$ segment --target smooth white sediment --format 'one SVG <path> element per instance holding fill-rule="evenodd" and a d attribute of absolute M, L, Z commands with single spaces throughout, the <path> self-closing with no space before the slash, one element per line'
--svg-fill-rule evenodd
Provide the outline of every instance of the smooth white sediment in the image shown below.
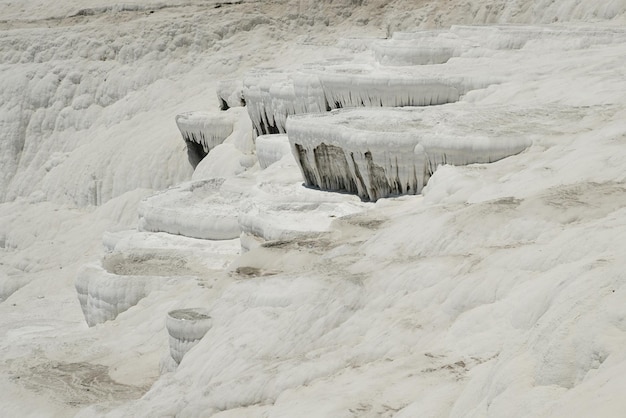
<path fill-rule="evenodd" d="M 282 73 L 275 71 L 255 71 L 244 78 L 244 96 L 247 104 L 246 108 L 257 134 L 262 135 L 286 133 L 287 116 L 308 113 L 318 113 L 340 108 L 353 107 L 392 107 L 437 105 L 455 102 L 469 91 L 483 88 L 501 81 L 505 78 L 497 74 L 483 77 L 465 76 L 462 68 L 455 68 L 443 74 L 441 69 L 430 66 L 408 67 L 381 67 L 376 64 L 355 64 L 336 63 L 325 65 L 314 65 L 295 71 Z"/>
<path fill-rule="evenodd" d="M 182 262 L 186 265 L 191 264 L 201 266 L 207 269 L 224 269 L 239 254 L 240 244 L 238 239 L 226 240 L 210 240 L 193 238 L 161 232 L 140 232 L 136 230 L 115 232 L 108 232 L 103 235 L 103 245 L 109 254 L 123 254 L 127 257 L 134 258 L 153 254 L 155 258 L 171 258 L 172 263 L 180 267 Z"/>
<path fill-rule="evenodd" d="M 8 298 L 15 292 L 28 283 L 28 279 L 27 279 L 20 275 L 8 275 L 4 273 L 0 272 L 0 303 L 4 301 Z"/>
<path fill-rule="evenodd" d="M 476 46 L 471 40 L 464 39 L 448 32 L 434 31 L 425 31 L 411 34 L 394 34 L 391 39 L 374 42 L 371 47 L 377 62 L 383 65 L 402 66 L 440 64 L 446 63 L 450 58 L 462 55 L 466 51 Z"/>
<path fill-rule="evenodd" d="M 288 138 L 286 134 L 277 134 L 273 135 L 263 135 L 256 138 L 256 154 L 261 168 L 264 169 L 288 155 L 292 155 Z"/>
<path fill-rule="evenodd" d="M 240 232 L 237 219 L 237 211 L 232 209 L 238 202 L 235 196 L 227 196 L 219 191 L 225 179 L 212 179 L 188 182 L 156 194 L 140 202 L 138 209 L 139 218 L 138 231 L 163 232 L 194 238 L 217 240 L 227 240 L 239 237 Z"/>
<path fill-rule="evenodd" d="M 308 239 L 318 237 L 328 232 L 333 221 L 340 217 L 364 211 L 363 205 L 356 202 L 325 202 L 321 199 L 317 202 L 263 202 L 259 201 L 249 202 L 241 211 L 239 222 L 242 231 L 241 238 L 242 251 L 247 251 L 268 241 L 284 241 Z M 308 215 L 305 223 L 302 219 L 302 212 Z"/>
<path fill-rule="evenodd" d="M 169 340 L 170 354 L 173 360 L 178 364 L 180 363 L 186 353 L 198 343 L 212 326 L 212 320 L 207 309 L 199 308 L 176 309 L 167 313 L 166 326 L 169 336 Z"/>

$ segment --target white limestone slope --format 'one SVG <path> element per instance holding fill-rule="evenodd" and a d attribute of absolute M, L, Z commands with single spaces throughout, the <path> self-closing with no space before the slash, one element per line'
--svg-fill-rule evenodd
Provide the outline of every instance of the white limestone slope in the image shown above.
<path fill-rule="evenodd" d="M 25 283 L 0 303 L 0 398 L 3 415 L 21 417 L 288 416 L 621 417 L 625 409 L 624 248 L 625 84 L 624 41 L 594 43 L 568 34 L 567 20 L 578 19 L 599 38 L 624 26 L 624 1 L 411 1 L 407 0 L 246 2 L 231 4 L 200 1 L 127 2 L 80 0 L 70 3 L 0 0 L 0 133 L 0 171 L 6 198 L 0 209 L 0 277 L 21 277 Z M 102 257 L 102 232 L 136 228 L 136 206 L 140 199 L 192 176 L 173 116 L 189 109 L 216 110 L 216 79 L 241 77 L 252 66 L 302 68 L 336 54 L 335 39 L 365 35 L 368 40 L 344 40 L 344 52 L 363 54 L 367 46 L 395 30 L 479 23 L 552 23 L 549 27 L 564 36 L 526 41 L 519 50 L 478 48 L 443 65 L 465 69 L 458 75 L 477 78 L 497 72 L 499 83 L 463 95 L 458 105 L 537 111 L 517 129 L 534 143 L 526 152 L 491 164 L 438 167 L 420 196 L 404 196 L 366 204 L 369 212 L 344 218 L 298 216 L 317 192 L 330 202 L 361 204 L 356 196 L 303 188 L 301 174 L 276 162 L 264 170 L 240 164 L 247 154 L 233 145 L 215 147 L 198 178 L 227 178 L 230 190 L 248 189 L 263 209 L 255 223 L 285 210 L 285 230 L 327 225 L 327 231 L 314 238 L 299 235 L 252 250 L 240 257 L 217 247 L 200 249 L 202 240 L 168 236 L 164 233 L 108 234 L 105 241 L 128 257 L 148 253 L 196 254 L 211 261 L 209 271 L 191 279 L 169 281 L 112 320 L 88 328 L 73 286 L 79 267 Z M 174 370 L 159 364 L 170 358 L 166 314 L 190 306 L 210 310 L 213 326 Z M 308 106 L 319 106 L 319 84 L 294 79 L 294 91 L 310 91 Z M 125 268 L 153 267 L 152 261 L 139 257 Z M 177 260 L 161 269 L 183 270 Z M 220 242 L 236 250 L 239 239 Z M 83 76 L 77 85 L 69 70 Z M 63 79 L 55 90 L 55 75 Z"/>
<path fill-rule="evenodd" d="M 2 302 L 23 286 L 27 284 L 27 279 L 26 279 L 20 275 L 10 275 L 3 272 L 0 278 L 0 303 Z"/>
<path fill-rule="evenodd" d="M 619 393 L 623 388 L 624 333 L 619 320 L 625 312 L 618 298 L 622 289 L 620 253 L 622 245 L 623 165 L 626 161 L 621 145 L 626 131 L 622 72 L 624 44 L 564 51 L 553 50 L 532 62 L 537 49 L 492 59 L 492 65 L 509 65 L 516 70 L 509 82 L 467 95 L 461 102 L 433 108 L 389 110 L 358 109 L 289 119 L 287 128 L 301 120 L 310 124 L 300 132 L 316 143 L 330 143 L 333 134 L 353 131 L 378 132 L 377 141 L 394 140 L 399 132 L 414 129 L 431 150 L 433 169 L 449 159 L 463 164 L 473 151 L 480 155 L 500 140 L 511 140 L 515 147 L 533 144 L 526 152 L 490 164 L 462 166 L 444 165 L 435 170 L 421 196 L 379 200 L 370 212 L 335 221 L 329 235 L 312 239 L 300 238 L 252 249 L 236 262 L 241 272 L 250 272 L 250 279 L 234 282 L 211 306 L 213 327 L 173 374 L 163 377 L 142 400 L 119 411 L 147 416 L 169 406 L 171 413 L 194 416 L 201 412 L 221 416 L 292 416 L 305 411 L 313 416 L 383 415 L 392 412 L 399 416 L 582 416 L 597 407 L 603 416 L 619 416 L 624 405 L 618 396 L 601 404 L 588 393 Z M 180 394 L 181 385 L 188 389 L 179 407 L 162 400 Z M 575 82 L 598 94 L 581 94 L 565 87 Z M 609 382 L 600 389 L 591 389 L 600 381 Z M 355 143 L 367 136 L 353 133 Z M 212 384 L 210 394 L 201 389 Z M 195 377 L 197 384 L 184 385 Z M 348 135 L 340 144 L 350 144 Z"/>

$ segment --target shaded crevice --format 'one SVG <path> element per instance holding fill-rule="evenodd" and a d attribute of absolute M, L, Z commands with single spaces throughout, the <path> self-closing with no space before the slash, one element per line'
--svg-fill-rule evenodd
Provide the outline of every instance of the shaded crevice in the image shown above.
<path fill-rule="evenodd" d="M 351 158 L 355 172 L 355 175 L 362 189 L 362 190 L 366 191 L 367 189 L 366 185 L 360 172 L 360 170 L 354 158 L 354 153 L 350 153 Z"/>
<path fill-rule="evenodd" d="M 257 136 L 263 135 L 267 135 L 284 133 L 276 126 L 269 123 L 268 115 L 266 111 L 264 111 L 263 114 L 264 117 L 259 118 L 259 124 L 258 128 L 259 128 L 261 132 L 257 132 Z M 255 131 L 257 128 L 255 126 Z"/>
<path fill-rule="evenodd" d="M 199 163 L 203 159 L 208 155 L 208 151 L 209 150 L 205 151 L 203 146 L 199 143 L 189 139 L 189 137 L 185 137 L 185 141 L 187 148 L 188 160 L 191 165 L 195 169 Z"/>
<path fill-rule="evenodd" d="M 391 194 L 399 194 L 399 191 L 391 187 L 387 181 L 387 177 L 383 168 L 375 164 L 374 164 L 371 152 L 367 151 L 364 155 L 367 162 L 368 175 L 370 186 L 370 199 L 374 201 L 381 197 L 387 196 Z"/>
<path fill-rule="evenodd" d="M 330 105 L 326 96 L 324 96 L 324 98 L 325 108 L 327 112 L 329 112 L 333 109 L 330 106 Z"/>
<path fill-rule="evenodd" d="M 295 149 L 296 147 L 298 161 L 306 184 L 308 186 L 313 186 L 317 185 L 317 182 L 315 174 L 315 169 L 309 164 L 307 156 L 307 150 L 300 145 L 295 143 Z"/>
<path fill-rule="evenodd" d="M 309 155 L 311 151 L 298 144 L 294 144 L 297 153 L 297 157 L 306 185 L 324 190 L 354 194 L 366 201 L 375 201 L 381 198 L 396 195 L 419 192 L 418 182 L 414 167 L 413 178 L 406 181 L 406 187 L 400 177 L 399 162 L 396 161 L 393 177 L 388 177 L 384 167 L 375 164 L 371 151 L 363 153 L 364 161 L 359 162 L 352 151 L 349 156 L 351 165 L 345 151 L 338 146 L 321 143 L 313 149 L 313 156 Z"/>

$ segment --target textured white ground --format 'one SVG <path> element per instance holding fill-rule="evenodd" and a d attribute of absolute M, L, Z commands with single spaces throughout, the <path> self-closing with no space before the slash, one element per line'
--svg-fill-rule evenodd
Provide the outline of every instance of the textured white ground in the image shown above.
<path fill-rule="evenodd" d="M 233 193 L 252 184 L 253 208 L 276 222 L 266 228 L 300 228 L 308 222 L 306 210 L 313 208 L 311 230 L 317 230 L 320 201 L 347 208 L 323 236 L 283 240 L 236 257 L 236 241 L 217 243 L 158 234 L 119 232 L 137 227 L 138 202 L 158 191 L 191 179 L 192 173 L 174 116 L 187 111 L 215 111 L 219 105 L 215 91 L 219 80 L 242 78 L 252 67 L 280 68 L 365 53 L 357 41 L 338 38 L 385 37 L 392 31 L 477 23 L 576 23 L 588 28 L 625 28 L 625 0 L 381 1 L 221 1 L 0 1 L 0 203 L 0 415 L 10 417 L 205 417 L 313 417 L 436 417 L 621 417 L 626 409 L 626 262 L 626 43 L 532 42 L 516 52 L 498 51 L 473 70 L 479 78 L 492 71 L 509 76 L 507 82 L 468 94 L 462 100 L 484 106 L 513 105 L 535 112 L 522 133 L 534 142 L 526 152 L 492 164 L 439 168 L 421 195 L 361 204 L 352 196 L 302 190 L 297 168 L 290 162 L 253 177 L 233 178 L 236 169 L 226 164 L 202 172 L 226 176 Z M 166 281 L 114 320 L 88 328 L 73 284 L 80 269 L 104 256 L 103 237 L 125 275 L 186 277 Z M 200 307 L 209 310 L 213 327 L 175 368 L 170 357 L 166 319 L 168 310 Z"/>

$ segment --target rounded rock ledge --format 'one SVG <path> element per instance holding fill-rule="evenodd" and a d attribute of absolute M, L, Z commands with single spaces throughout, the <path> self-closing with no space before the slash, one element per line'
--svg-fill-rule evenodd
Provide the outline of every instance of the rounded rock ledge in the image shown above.
<path fill-rule="evenodd" d="M 121 313 L 132 307 L 154 290 L 162 286 L 168 281 L 170 277 L 137 275 L 118 275 L 108 272 L 102 265 L 91 264 L 83 267 L 79 272 L 75 281 L 75 287 L 86 322 L 91 327 L 109 320 L 113 320 Z"/>
<path fill-rule="evenodd" d="M 194 238 L 213 240 L 227 240 L 239 237 L 240 231 L 238 224 L 238 212 L 232 208 L 238 205 L 237 197 L 221 193 L 221 189 L 224 179 L 211 179 L 185 183 L 156 194 L 143 200 L 138 207 L 139 220 L 138 225 L 138 231 L 162 232 Z"/>
<path fill-rule="evenodd" d="M 382 65 L 397 66 L 430 65 L 443 64 L 452 58 L 460 56 L 465 52 L 477 46 L 475 41 L 465 39 L 447 31 L 419 31 L 417 32 L 395 32 L 390 39 L 380 40 L 372 43 L 371 49 L 374 53 L 376 61 Z"/>
<path fill-rule="evenodd" d="M 284 241 L 314 239 L 330 232 L 332 222 L 340 217 L 360 212 L 365 209 L 362 203 L 346 199 L 342 202 L 323 201 L 277 202 L 270 202 L 250 201 L 242 211 L 239 219 L 241 231 L 241 245 L 242 253 L 251 250 L 269 241 Z M 306 217 L 306 222 L 301 221 L 304 213 Z"/>
<path fill-rule="evenodd" d="M 191 165 L 194 169 L 204 157 L 214 148 L 225 141 L 233 133 L 234 127 L 241 114 L 241 109 L 234 109 L 226 112 L 209 112 L 195 111 L 178 114 L 175 119 L 178 127 L 187 146 L 188 158 Z"/>

